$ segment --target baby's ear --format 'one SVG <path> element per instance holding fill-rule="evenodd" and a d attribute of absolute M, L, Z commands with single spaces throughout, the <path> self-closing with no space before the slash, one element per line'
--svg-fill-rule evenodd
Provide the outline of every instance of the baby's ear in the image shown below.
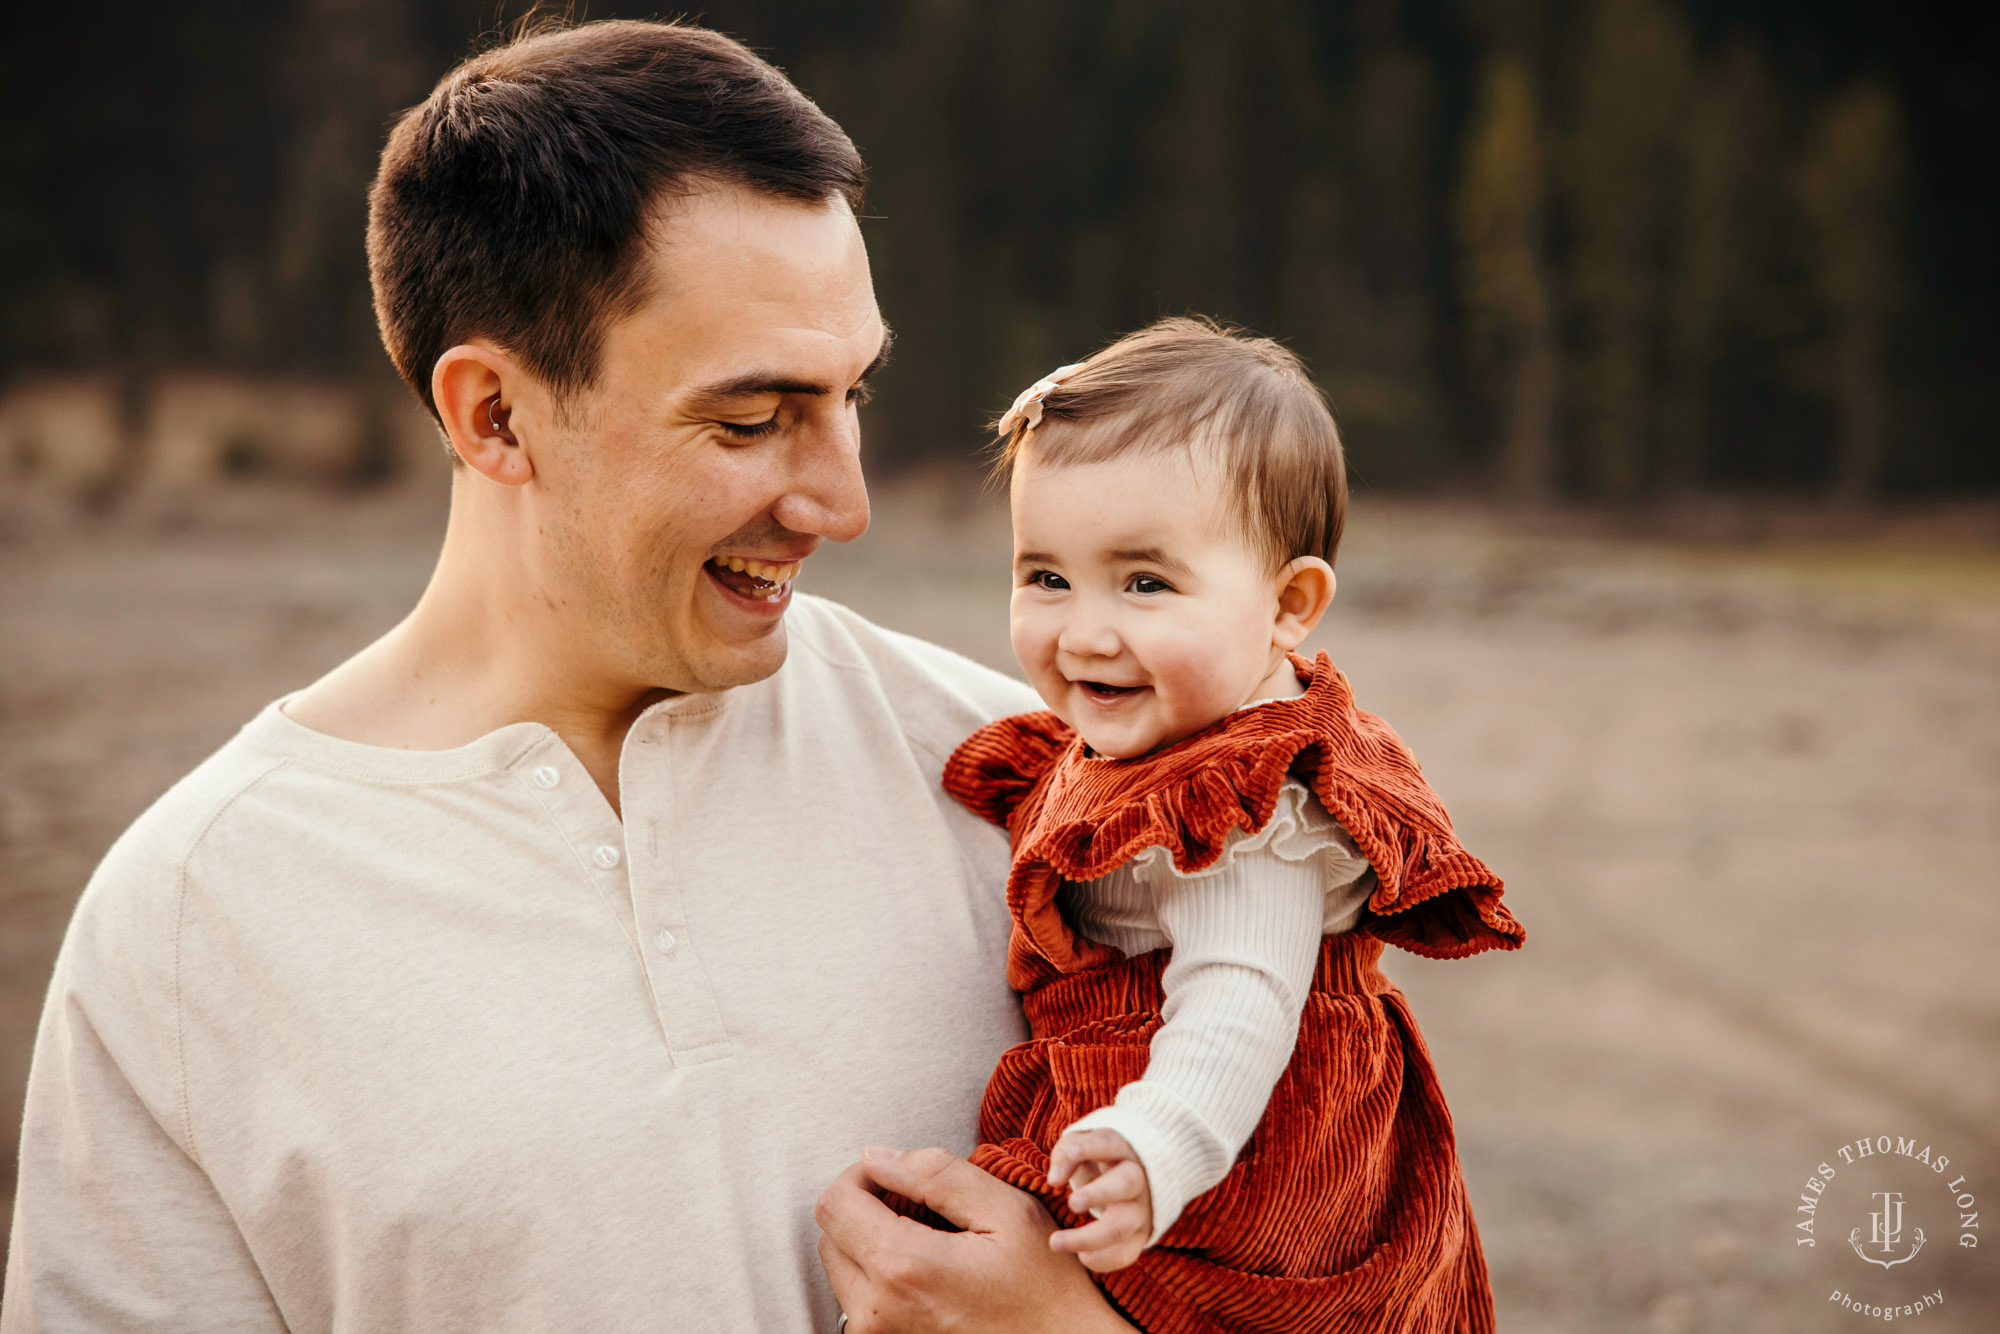
<path fill-rule="evenodd" d="M 1336 576 L 1331 566 L 1322 558 L 1309 556 L 1295 559 L 1282 568 L 1276 576 L 1278 583 L 1272 643 L 1287 653 L 1294 651 L 1311 634 L 1328 608 L 1335 594 Z"/>

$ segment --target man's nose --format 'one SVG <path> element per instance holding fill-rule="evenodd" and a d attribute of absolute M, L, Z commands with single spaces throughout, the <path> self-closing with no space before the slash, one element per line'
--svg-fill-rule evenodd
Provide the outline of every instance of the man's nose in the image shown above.
<path fill-rule="evenodd" d="M 797 443 L 791 485 L 774 507 L 773 517 L 787 529 L 839 542 L 850 541 L 864 533 L 870 523 L 870 508 L 859 456 L 859 435 L 850 417 L 843 427 L 802 436 Z"/>

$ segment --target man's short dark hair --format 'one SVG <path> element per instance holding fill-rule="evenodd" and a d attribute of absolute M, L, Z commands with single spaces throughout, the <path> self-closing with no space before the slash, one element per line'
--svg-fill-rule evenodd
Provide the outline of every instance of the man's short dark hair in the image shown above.
<path fill-rule="evenodd" d="M 535 33 L 473 57 L 446 75 L 424 102 L 404 114 L 390 135 L 370 197 L 368 252 L 378 325 L 392 360 L 435 417 L 430 375 L 443 351 L 477 335 L 506 348 L 561 396 L 589 386 L 596 379 L 605 323 L 635 311 L 649 295 L 644 233 L 648 215 L 664 194 L 716 182 L 739 185 L 781 199 L 817 205 L 839 197 L 859 208 L 864 163 L 844 131 L 779 72 L 735 40 L 680 22 L 605 21 Z"/>

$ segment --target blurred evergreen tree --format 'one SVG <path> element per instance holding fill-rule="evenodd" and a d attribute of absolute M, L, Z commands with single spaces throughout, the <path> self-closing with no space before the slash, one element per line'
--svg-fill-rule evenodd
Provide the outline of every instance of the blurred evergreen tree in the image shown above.
<path fill-rule="evenodd" d="M 1870 81 L 1845 91 L 1820 112 L 1798 174 L 1798 190 L 1816 242 L 1814 275 L 1829 328 L 1815 379 L 1835 405 L 1840 431 L 1832 471 L 1835 494 L 1849 502 L 1872 496 L 1880 480 L 1890 428 L 1891 398 L 1887 366 L 1889 330 L 1904 287 L 1896 240 L 1903 160 L 1898 110 L 1892 93 Z"/>
<path fill-rule="evenodd" d="M 279 178 L 268 272 L 267 328 L 245 321 L 256 333 L 252 344 L 276 347 L 294 363 L 334 371 L 368 363 L 379 346 L 366 293 L 366 260 L 358 240 L 365 234 L 368 189 L 386 131 L 397 112 L 422 97 L 430 85 L 413 43 L 407 0 L 303 0 L 292 13 L 278 59 L 284 129 L 276 164 Z M 217 259 L 226 270 L 240 258 L 226 253 Z"/>
<path fill-rule="evenodd" d="M 1347 69 L 1314 71 L 1322 85 L 1347 86 L 1334 103 L 1333 150 L 1324 164 L 1338 208 L 1337 227 L 1310 259 L 1331 281 L 1331 302 L 1318 311 L 1302 310 L 1279 322 L 1280 329 L 1297 340 L 1336 402 L 1359 470 L 1370 480 L 1401 483 L 1451 472 L 1460 464 L 1450 438 L 1445 394 L 1439 379 L 1437 260 L 1446 235 L 1440 202 L 1447 189 L 1448 139 L 1440 135 L 1438 81 L 1433 57 L 1413 44 L 1405 30 L 1400 6 L 1387 0 L 1359 4 L 1346 43 L 1352 54 Z M 1300 273 L 1283 280 L 1284 290 L 1302 290 Z M 1289 269 L 1296 270 L 1302 257 L 1287 256 Z"/>
<path fill-rule="evenodd" d="M 1574 390 L 1573 414 L 1583 473 L 1592 491 L 1614 501 L 1632 501 L 1650 480 L 1652 429 L 1659 412 L 1659 365 L 1677 201 L 1687 186 L 1683 127 L 1691 91 L 1693 55 L 1685 22 L 1660 0 L 1592 0 L 1582 11 L 1563 185 L 1570 237 L 1568 294 L 1574 317 L 1568 383 Z"/>
<path fill-rule="evenodd" d="M 1554 496 L 1557 484 L 1552 436 L 1556 356 L 1545 254 L 1545 161 L 1535 87 L 1523 59 L 1496 50 L 1484 62 L 1479 96 L 1465 139 L 1455 214 L 1471 364 L 1479 369 L 1499 407 L 1497 476 L 1504 490 L 1518 499 L 1541 500 Z"/>
<path fill-rule="evenodd" d="M 1683 494 L 1696 490 L 1710 473 L 1709 447 L 1714 428 L 1714 372 L 1731 331 L 1769 285 L 1759 273 L 1751 242 L 1762 220 L 1756 210 L 1758 182 L 1776 175 L 1773 94 L 1763 63 L 1755 49 L 1739 40 L 1714 64 L 1697 72 L 1683 127 L 1686 170 L 1675 226 L 1673 280 L 1667 313 L 1665 373 L 1661 397 L 1659 482 L 1666 493 Z"/>

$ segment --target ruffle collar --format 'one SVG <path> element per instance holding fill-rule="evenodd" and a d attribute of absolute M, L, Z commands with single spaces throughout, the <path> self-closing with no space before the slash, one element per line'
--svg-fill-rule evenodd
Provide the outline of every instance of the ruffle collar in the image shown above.
<path fill-rule="evenodd" d="M 1186 739 L 1143 756 L 1115 760 L 1090 754 L 1070 728 L 1048 712 L 998 720 L 967 739 L 945 767 L 945 788 L 964 805 L 1013 833 L 1014 861 L 1007 893 L 1016 928 L 1009 973 L 1022 990 L 1048 967 L 1062 973 L 1107 962 L 1116 952 L 1073 933 L 1054 901 L 1061 882 L 1095 879 L 1152 847 L 1165 848 L 1183 872 L 1213 865 L 1235 830 L 1258 831 L 1270 820 L 1287 775 L 1295 773 L 1354 840 L 1376 874 L 1377 884 L 1357 929 L 1424 956 L 1446 958 L 1520 946 L 1525 932 L 1500 901 L 1503 883 L 1453 837 L 1448 814 L 1393 728 L 1356 707 L 1344 676 L 1323 652 L 1313 661 L 1292 657 L 1306 693 L 1236 712 Z"/>

